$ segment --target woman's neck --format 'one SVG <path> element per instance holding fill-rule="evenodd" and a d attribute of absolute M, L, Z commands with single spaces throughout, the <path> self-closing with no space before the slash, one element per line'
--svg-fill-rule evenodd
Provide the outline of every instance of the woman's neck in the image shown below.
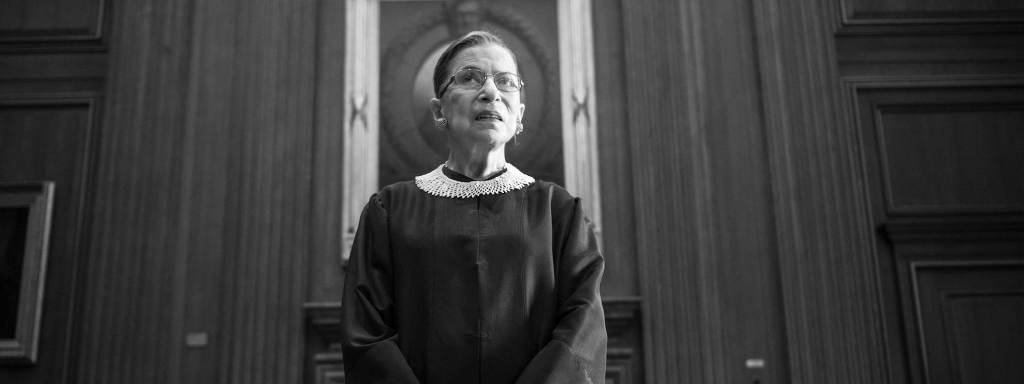
<path fill-rule="evenodd" d="M 485 180 L 501 171 L 505 168 L 506 164 L 503 147 L 495 150 L 482 151 L 475 153 L 462 153 L 455 151 L 450 152 L 446 165 L 449 169 L 476 180 Z"/>

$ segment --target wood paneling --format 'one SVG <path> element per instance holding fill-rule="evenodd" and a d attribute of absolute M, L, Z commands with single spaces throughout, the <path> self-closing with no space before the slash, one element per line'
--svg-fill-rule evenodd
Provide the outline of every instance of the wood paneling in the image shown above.
<path fill-rule="evenodd" d="M 1024 133 L 1017 129 L 1024 124 L 1024 89 L 1013 85 L 980 87 L 966 82 L 955 88 L 930 86 L 923 82 L 912 88 L 873 89 L 863 84 L 857 88 L 861 128 L 864 133 L 866 150 L 873 152 L 869 159 L 877 159 L 888 215 L 987 212 L 1024 212 L 1024 171 L 1018 166 L 1024 149 Z"/>
<path fill-rule="evenodd" d="M 648 380 L 655 382 L 787 382 L 789 358 L 783 347 L 782 304 L 773 226 L 765 118 L 760 92 L 760 69 L 752 3 L 744 1 L 705 2 L 653 1 L 641 4 L 623 3 L 623 53 L 627 60 L 625 88 L 636 222 L 640 291 L 644 299 L 644 325 Z M 752 358 L 767 362 L 763 368 L 747 369 L 743 363 Z"/>
<path fill-rule="evenodd" d="M 1017 325 L 1024 309 L 1024 225 L 1019 216 L 1000 215 L 989 217 L 926 217 L 891 220 L 882 227 L 888 246 L 881 252 L 885 258 L 881 264 L 889 272 L 882 281 L 887 288 L 890 325 L 898 329 L 890 342 L 903 346 L 894 358 L 902 359 L 901 366 L 893 367 L 905 376 L 904 381 L 914 383 L 996 383 L 1020 381 L 1022 373 L 1014 357 L 1020 355 L 1024 339 Z"/>
<path fill-rule="evenodd" d="M 1020 21 L 1024 20 L 1024 4 L 1012 1 L 998 0 L 947 0 L 943 1 L 925 0 L 842 0 L 846 23 L 874 24 L 899 23 L 966 23 Z"/>
<path fill-rule="evenodd" d="M 850 122 L 836 63 L 836 42 L 833 35 L 838 28 L 838 1 L 818 2 L 756 1 L 753 10 L 761 78 L 762 111 L 765 115 L 767 155 L 771 177 L 771 202 L 785 321 L 786 348 L 789 353 L 788 376 L 783 383 L 886 383 L 885 353 L 877 347 L 884 337 L 879 320 L 881 310 L 876 298 L 876 277 L 872 268 L 871 230 L 863 203 L 864 179 L 856 162 L 858 140 L 855 127 Z"/>
<path fill-rule="evenodd" d="M 1024 253 L 1021 221 L 1023 185 L 1018 181 L 1023 177 L 1016 165 L 1023 161 L 1024 141 L 1017 129 L 1023 120 L 1020 82 L 1010 78 L 989 75 L 969 77 L 936 76 L 915 78 L 893 77 L 853 78 L 848 81 L 849 95 L 855 103 L 863 153 L 864 168 L 870 184 L 872 221 L 884 231 L 877 244 L 877 272 L 884 314 L 885 344 L 889 351 L 890 379 L 895 382 L 930 383 L 958 382 L 964 373 L 946 368 L 991 363 L 993 369 L 1001 369 L 999 358 L 962 362 L 953 361 L 960 352 L 945 341 L 954 341 L 977 323 L 962 329 L 943 326 L 943 322 L 958 315 L 950 311 L 965 309 L 963 297 L 956 299 L 956 309 L 937 291 L 950 291 L 934 284 L 933 276 L 945 276 L 939 285 L 969 280 L 985 280 L 972 272 L 972 264 L 985 263 L 994 276 L 1013 272 L 1006 269 L 1006 260 L 1019 260 Z M 1001 383 L 1014 376 L 1013 372 L 988 370 Z M 1006 305 L 1012 313 L 1014 301 L 988 300 L 985 305 Z M 957 272 L 952 269 L 930 269 L 938 265 L 965 267 Z M 969 349 L 978 339 L 958 341 Z"/>
<path fill-rule="evenodd" d="M 317 10 L 316 69 L 316 87 L 313 156 L 313 211 L 311 251 L 309 262 L 309 294 L 307 301 L 314 302 L 340 301 L 343 284 L 342 256 L 344 243 L 342 233 L 342 178 L 344 153 L 343 132 L 338 128 L 344 126 L 344 110 L 338 106 L 345 102 L 343 82 L 345 71 L 345 25 L 337 21 L 346 19 L 344 1 L 319 1 Z"/>
<path fill-rule="evenodd" d="M 104 148 L 99 154 L 96 196 L 85 308 L 78 358 L 78 382 L 94 383 L 262 383 L 299 382 L 302 378 L 302 305 L 306 297 L 310 243 L 331 240 L 313 237 L 313 173 L 317 23 L 317 1 L 196 2 L 185 0 L 120 2 L 115 9 L 110 68 L 108 116 L 103 130 Z"/>
<path fill-rule="evenodd" d="M 699 173 L 707 161 L 698 137 L 693 141 L 691 136 L 699 133 L 699 118 L 694 115 L 697 71 L 695 65 L 694 42 L 685 40 L 678 27 L 691 32 L 696 28 L 696 16 L 691 12 L 683 13 L 679 1 L 652 1 L 641 4 L 622 5 L 624 56 L 645 59 L 633 61 L 626 73 L 625 97 L 628 120 L 631 170 L 633 174 L 633 207 L 636 218 L 637 256 L 641 294 L 644 298 L 644 331 L 647 381 L 657 383 L 680 382 L 706 382 L 705 361 L 718 359 L 704 348 L 702 320 L 705 310 L 701 305 L 700 250 L 707 247 L 707 213 L 695 210 L 707 206 L 706 175 Z M 657 74 L 657 81 L 651 81 L 650 74 Z M 688 16 L 680 21 L 678 15 Z"/>
<path fill-rule="evenodd" d="M 1020 237 L 1024 186 L 1019 165 L 1024 159 L 1024 139 L 1019 131 L 1023 121 L 1020 78 L 1024 73 L 1024 46 L 1021 37 L 1024 30 L 1024 8 L 1019 3 L 998 1 L 921 1 L 837 0 L 839 19 L 835 28 L 836 60 L 846 90 L 845 103 L 853 116 L 849 122 L 859 138 L 854 144 L 866 183 L 862 190 L 869 227 L 879 228 L 868 275 L 877 278 L 877 305 L 881 312 L 876 350 L 885 350 L 887 382 L 985 382 L 983 377 L 966 378 L 946 369 L 958 365 L 958 361 L 931 361 L 935 352 L 947 357 L 952 350 L 932 351 L 933 341 L 926 354 L 920 346 L 923 323 L 933 339 L 956 340 L 959 330 L 938 325 L 936 315 L 921 316 L 917 293 L 938 289 L 938 285 L 918 286 L 918 277 L 934 276 L 937 269 L 917 270 L 927 263 L 965 264 L 1021 258 Z M 928 300 L 928 311 L 940 310 L 942 300 Z M 971 275 L 966 268 L 948 277 L 955 280 Z M 1005 273 L 1005 266 L 991 266 L 993 273 Z M 986 301 L 989 306 L 1001 301 Z M 980 340 L 963 340 L 970 344 Z"/>
<path fill-rule="evenodd" d="M 0 3 L 0 48 L 5 48 L 16 44 L 22 47 L 41 44 L 68 43 L 84 42 L 97 47 L 103 37 L 105 14 L 108 6 L 106 0 L 48 0 L 44 1 L 28 0 L 8 0 Z"/>
<path fill-rule="evenodd" d="M 1024 355 L 1024 333 L 1020 326 L 1024 313 L 1024 262 L 1013 264 L 986 264 L 975 261 L 968 263 L 939 263 L 917 262 L 911 265 L 917 311 L 917 331 L 921 338 L 921 349 L 927 369 L 927 382 L 936 384 L 955 383 L 1007 383 L 1024 381 L 1024 370 L 1020 366 L 1018 357 Z"/>
<path fill-rule="evenodd" d="M 597 105 L 598 136 L 601 189 L 601 208 L 604 219 L 602 223 L 602 248 L 606 261 L 606 272 L 602 285 L 602 292 L 607 295 L 639 296 L 635 215 L 633 208 L 633 173 L 630 161 L 630 152 L 628 116 L 625 89 L 627 62 L 623 40 L 622 2 L 618 0 L 595 0 L 592 5 L 594 30 L 594 45 Z"/>
<path fill-rule="evenodd" d="M 606 372 L 606 379 L 608 384 L 621 384 L 644 383 L 643 348 L 643 336 L 641 320 L 641 297 L 605 297 L 604 306 L 608 336 L 608 348 Z"/>
<path fill-rule="evenodd" d="M 87 257 L 81 248 L 86 243 L 82 237 L 83 222 L 87 217 L 87 205 L 92 167 L 90 152 L 95 141 L 98 102 L 96 93 L 53 93 L 11 94 L 0 95 L 0 181 L 51 181 L 55 184 L 53 213 L 43 297 L 38 356 L 32 367 L 5 367 L 0 370 L 0 380 L 23 383 L 45 383 L 64 382 L 70 373 L 74 351 L 69 348 L 73 343 L 76 312 L 77 283 L 80 278 L 79 267 Z"/>

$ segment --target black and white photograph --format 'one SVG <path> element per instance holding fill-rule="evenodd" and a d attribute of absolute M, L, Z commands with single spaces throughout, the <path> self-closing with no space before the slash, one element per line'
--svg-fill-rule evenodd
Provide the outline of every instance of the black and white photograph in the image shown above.
<path fill-rule="evenodd" d="M 0 0 L 0 384 L 1018 384 L 1024 378 L 1024 1 L 1011 0 Z"/>

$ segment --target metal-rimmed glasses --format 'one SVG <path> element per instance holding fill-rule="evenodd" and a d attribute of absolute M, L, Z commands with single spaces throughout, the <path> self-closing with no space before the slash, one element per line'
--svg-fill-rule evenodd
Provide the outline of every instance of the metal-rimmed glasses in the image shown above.
<path fill-rule="evenodd" d="M 477 68 L 473 67 L 463 67 L 454 72 L 440 89 L 439 96 L 443 95 L 449 87 L 471 90 L 478 90 L 483 86 L 488 78 L 493 78 L 496 88 L 503 92 L 518 92 L 525 85 L 518 74 L 507 72 L 500 72 L 488 74 Z"/>

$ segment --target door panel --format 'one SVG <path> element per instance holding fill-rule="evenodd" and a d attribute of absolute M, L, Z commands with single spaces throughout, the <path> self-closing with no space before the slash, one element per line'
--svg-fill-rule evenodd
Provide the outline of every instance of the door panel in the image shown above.
<path fill-rule="evenodd" d="M 1020 321 L 1024 255 L 1024 155 L 1024 85 L 1019 79 L 1024 72 L 1024 48 L 1021 44 L 1022 10 L 1019 4 L 993 1 L 896 2 L 844 1 L 843 22 L 836 35 L 839 68 L 853 105 L 870 210 L 870 225 L 877 229 L 874 272 L 878 278 L 890 380 L 895 383 L 999 383 L 1020 381 L 1024 371 L 1005 356 L 1021 356 L 1021 327 L 1012 325 Z"/>

